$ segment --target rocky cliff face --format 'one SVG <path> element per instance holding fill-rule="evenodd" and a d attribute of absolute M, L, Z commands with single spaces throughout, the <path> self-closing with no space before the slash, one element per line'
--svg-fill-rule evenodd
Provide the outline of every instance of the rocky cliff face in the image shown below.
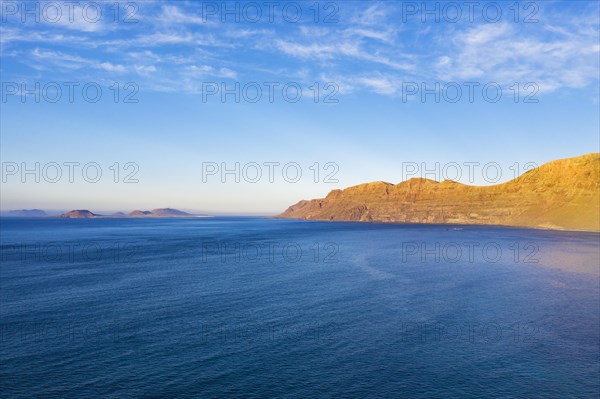
<path fill-rule="evenodd" d="M 579 157 L 559 160 L 548 163 L 530 171 L 511 181 L 493 186 L 470 186 L 451 181 L 437 182 L 429 179 L 415 178 L 395 185 L 383 182 L 367 183 L 341 190 L 332 190 L 326 198 L 300 202 L 290 207 L 278 217 L 312 220 L 391 222 L 408 223 L 503 225 L 531 227 L 600 230 L 600 153 L 592 153 Z"/>

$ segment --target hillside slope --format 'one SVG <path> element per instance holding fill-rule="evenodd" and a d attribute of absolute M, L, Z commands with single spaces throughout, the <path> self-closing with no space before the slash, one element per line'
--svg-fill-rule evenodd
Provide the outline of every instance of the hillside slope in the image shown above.
<path fill-rule="evenodd" d="M 429 179 L 415 178 L 395 185 L 383 182 L 376 182 L 358 185 L 342 190 L 333 190 L 325 198 L 299 202 L 277 217 L 313 220 L 392 222 L 411 223 L 500 225 L 591 230 L 600 230 L 600 153 L 591 153 L 583 156 L 553 161 L 534 169 L 511 181 L 493 186 L 471 186 L 449 181 L 437 182 Z"/>

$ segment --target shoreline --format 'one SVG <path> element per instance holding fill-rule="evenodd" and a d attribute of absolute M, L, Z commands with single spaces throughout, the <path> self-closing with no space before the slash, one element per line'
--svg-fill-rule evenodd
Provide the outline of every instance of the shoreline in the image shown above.
<path fill-rule="evenodd" d="M 432 226 L 476 227 L 495 227 L 516 228 L 536 230 L 557 231 L 577 232 L 594 233 L 600 233 L 600 230 L 591 230 L 573 229 L 558 227 L 546 227 L 526 226 L 512 225 L 490 224 L 465 224 L 443 223 L 418 223 L 396 222 L 374 221 L 339 220 L 313 219 L 292 218 L 275 216 L 277 217 L 269 217 L 269 219 L 292 220 L 311 222 L 347 223 L 354 223 L 396 225 Z"/>

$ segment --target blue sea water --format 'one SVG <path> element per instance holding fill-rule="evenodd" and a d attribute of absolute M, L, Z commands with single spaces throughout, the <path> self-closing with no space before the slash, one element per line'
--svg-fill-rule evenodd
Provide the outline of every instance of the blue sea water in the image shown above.
<path fill-rule="evenodd" d="M 550 231 L 495 227 L 336 223 L 246 218 L 161 219 L 3 219 L 0 224 L 2 257 L 0 272 L 0 396 L 10 398 L 142 397 L 347 398 L 482 398 L 599 398 L 599 347 L 600 337 L 599 234 L 593 233 Z"/>

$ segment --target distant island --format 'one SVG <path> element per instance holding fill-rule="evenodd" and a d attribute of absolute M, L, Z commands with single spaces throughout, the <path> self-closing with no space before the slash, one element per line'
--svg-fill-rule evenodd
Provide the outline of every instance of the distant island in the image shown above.
<path fill-rule="evenodd" d="M 531 170 L 513 180 L 493 186 L 471 186 L 447 180 L 442 182 L 423 178 L 414 178 L 395 185 L 384 182 L 372 182 L 330 192 L 326 198 L 300 201 L 276 217 L 310 220 L 446 224 L 498 225 L 600 231 L 600 153 L 591 153 L 579 157 L 557 160 Z"/>
<path fill-rule="evenodd" d="M 192 217 L 207 216 L 205 215 L 196 215 L 175 209 L 169 208 L 160 208 L 147 211 L 135 210 L 127 214 L 122 212 L 118 212 L 108 215 L 104 215 L 96 214 L 88 210 L 73 210 L 54 217 L 59 218 L 134 218 L 179 218 Z"/>

